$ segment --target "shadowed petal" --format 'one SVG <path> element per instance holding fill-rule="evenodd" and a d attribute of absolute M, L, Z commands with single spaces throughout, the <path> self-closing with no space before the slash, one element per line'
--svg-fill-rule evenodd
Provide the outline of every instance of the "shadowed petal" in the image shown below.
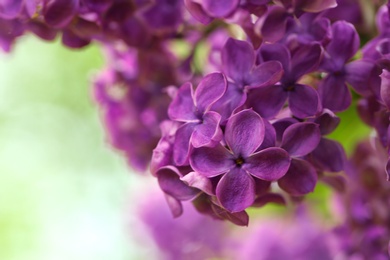
<path fill-rule="evenodd" d="M 188 83 L 183 84 L 177 92 L 177 94 L 169 106 L 168 110 L 168 114 L 171 120 L 173 120 L 185 122 L 198 119 L 194 113 L 195 108 L 193 102 L 192 95 L 192 91 L 193 91 L 191 83 L 187 82 Z"/>
<path fill-rule="evenodd" d="M 349 63 L 345 66 L 346 76 L 346 81 L 359 93 L 363 95 L 364 95 L 370 94 L 371 91 L 370 86 L 370 81 L 373 69 L 374 69 L 375 65 L 373 62 L 361 60 L 360 60 Z"/>
<path fill-rule="evenodd" d="M 286 12 L 285 8 L 278 6 L 272 6 L 269 10 L 268 14 L 267 15 L 262 22 L 261 29 L 261 34 L 266 41 L 271 42 L 275 42 L 279 40 L 283 37 L 285 33 L 287 20 L 289 16 L 290 15 Z"/>
<path fill-rule="evenodd" d="M 205 10 L 210 16 L 215 17 L 225 17 L 231 14 L 237 7 L 239 3 L 239 0 L 203 0 L 203 6 Z"/>
<path fill-rule="evenodd" d="M 337 1 L 335 0 L 300 0 L 296 1 L 296 6 L 306 12 L 310 12 L 317 13 L 325 10 L 326 9 L 333 8 L 337 7 Z"/>
<path fill-rule="evenodd" d="M 299 122 L 297 119 L 293 118 L 284 118 L 276 121 L 272 124 L 275 130 L 276 134 L 276 143 L 277 143 L 279 147 L 282 141 L 283 134 L 288 127 L 294 124 Z"/>
<path fill-rule="evenodd" d="M 219 182 L 216 189 L 216 194 L 221 204 L 224 208 L 230 212 L 237 212 L 242 211 L 251 206 L 254 201 L 255 197 L 255 183 L 252 177 L 248 174 L 242 169 L 237 167 L 231 170 L 224 175 Z"/>
<path fill-rule="evenodd" d="M 390 72 L 383 70 L 383 72 L 381 75 L 382 82 L 381 83 L 381 97 L 384 103 L 390 111 Z"/>
<path fill-rule="evenodd" d="M 314 119 L 314 123 L 315 123 L 319 124 L 321 135 L 327 135 L 334 131 L 336 129 L 340 122 L 340 118 L 333 113 L 333 112 L 327 109 L 324 109 L 321 115 L 317 117 Z"/>
<path fill-rule="evenodd" d="M 390 181 L 390 159 L 389 159 L 386 166 L 387 180 L 388 181 Z"/>
<path fill-rule="evenodd" d="M 317 92 L 314 88 L 304 85 L 297 84 L 299 85 L 295 85 L 294 90 L 288 92 L 289 96 L 289 106 L 291 111 L 293 115 L 299 118 L 304 118 L 315 115 L 318 111 L 319 104 L 320 104 L 319 100 L 319 96 Z"/>
<path fill-rule="evenodd" d="M 286 206 L 286 201 L 282 195 L 275 193 L 267 193 L 257 198 L 254 203 L 253 206 L 258 207 L 262 207 L 267 204 L 270 203 Z"/>
<path fill-rule="evenodd" d="M 265 134 L 265 127 L 262 119 L 257 113 L 252 110 L 244 110 L 230 117 L 227 123 L 225 131 L 225 139 L 227 144 L 231 149 L 236 156 L 246 157 L 253 153 L 261 144 L 263 142 Z"/>
<path fill-rule="evenodd" d="M 194 198 L 200 191 L 197 189 L 191 187 L 184 183 L 180 178 L 180 173 L 176 168 L 171 166 L 167 166 L 159 169 L 156 173 L 158 180 L 159 185 L 162 190 L 167 194 L 179 200 L 188 200 Z"/>
<path fill-rule="evenodd" d="M 305 156 L 316 148 L 320 141 L 321 137 L 319 127 L 317 124 L 306 122 L 301 123 L 297 123 L 292 125 L 287 128 L 283 135 L 282 141 L 282 145 L 281 147 L 285 149 L 291 156 L 298 157 Z"/>
<path fill-rule="evenodd" d="M 327 171 L 336 172 L 340 171 L 344 169 L 344 163 L 346 159 L 346 156 L 343 148 L 338 142 L 324 138 L 321 138 L 321 140 L 317 147 L 311 154 L 315 164 L 317 164 L 323 169 Z"/>
<path fill-rule="evenodd" d="M 190 164 L 193 169 L 197 172 L 207 177 L 213 177 L 221 174 L 226 172 L 235 167 L 234 159 L 232 154 L 224 147 L 221 144 L 213 148 L 205 147 L 197 148 L 193 150 L 190 156 Z"/>
<path fill-rule="evenodd" d="M 0 17 L 7 19 L 7 20 L 10 19 L 16 18 L 20 13 L 22 9 L 23 0 L 4 0 L 0 1 Z"/>
<path fill-rule="evenodd" d="M 190 148 L 190 139 L 193 132 L 195 128 L 198 124 L 196 123 L 186 123 L 179 128 L 176 133 L 175 138 L 173 151 L 173 155 L 174 161 L 177 166 L 181 166 L 186 164 L 188 163 L 188 159 Z"/>
<path fill-rule="evenodd" d="M 317 174 L 314 168 L 311 164 L 306 161 L 297 159 L 292 159 L 290 167 L 288 171 L 285 176 L 281 178 L 278 182 L 279 186 L 285 191 L 294 196 L 304 195 L 314 190 L 317 180 Z"/>
<path fill-rule="evenodd" d="M 227 84 L 225 76 L 221 73 L 211 73 L 204 77 L 199 84 L 195 91 L 194 96 L 194 101 L 195 105 L 200 113 L 203 113 L 208 110 L 208 108 L 212 106 L 216 101 L 222 97 L 226 90 Z"/>
<path fill-rule="evenodd" d="M 348 88 L 344 82 L 344 77 L 336 77 L 329 75 L 319 84 L 318 92 L 324 108 L 327 108 L 335 112 L 343 111 L 349 107 L 351 103 L 352 97 L 350 92 Z"/>
<path fill-rule="evenodd" d="M 326 50 L 332 58 L 337 68 L 341 68 L 350 58 L 352 58 L 357 51 L 359 47 L 360 42 L 359 37 L 353 25 L 347 22 L 343 21 L 337 21 L 332 26 L 333 37 L 330 43 L 327 45 Z"/>
<path fill-rule="evenodd" d="M 248 226 L 249 218 L 248 214 L 244 211 L 237 212 L 233 213 L 229 212 L 222 208 L 214 204 L 211 204 L 211 207 L 213 211 L 219 218 L 227 220 L 239 226 Z"/>
<path fill-rule="evenodd" d="M 242 166 L 242 168 L 252 175 L 260 179 L 267 181 L 274 181 L 279 179 L 284 176 L 289 168 L 290 164 L 290 158 L 288 153 L 284 150 L 280 148 L 272 147 L 261 151 L 256 153 L 245 159 L 245 162 Z"/>
<path fill-rule="evenodd" d="M 47 24 L 53 27 L 59 28 L 64 27 L 69 24 L 78 11 L 79 5 L 79 0 L 54 0 L 45 6 L 44 14 L 44 18 Z"/>
<path fill-rule="evenodd" d="M 276 142 L 276 133 L 275 129 L 272 124 L 269 123 L 268 120 L 263 120 L 265 127 L 265 134 L 264 139 L 261 145 L 257 150 L 259 151 L 270 147 L 274 147 Z"/>
<path fill-rule="evenodd" d="M 259 55 L 258 59 L 262 62 L 271 61 L 279 61 L 282 65 L 284 72 L 286 73 L 290 71 L 290 59 L 291 61 L 290 53 L 286 46 L 285 46 L 281 44 L 263 44 L 260 48 L 260 50 L 258 54 Z"/>
<path fill-rule="evenodd" d="M 268 86 L 273 85 L 278 82 L 281 78 L 283 74 L 283 68 L 280 62 L 276 61 L 267 61 L 269 62 L 264 62 L 262 63 L 258 66 L 254 68 L 250 75 L 248 79 L 246 79 L 249 88 L 255 88 Z"/>
<path fill-rule="evenodd" d="M 165 193 L 164 195 L 170 210 L 174 218 L 176 218 L 182 215 L 183 211 L 182 205 L 180 201 L 177 199 Z"/>
<path fill-rule="evenodd" d="M 203 117 L 203 121 L 195 127 L 194 131 L 191 137 L 191 141 L 192 145 L 196 148 L 203 146 L 212 146 L 222 140 L 223 136 L 222 129 L 218 126 L 221 120 L 221 116 L 215 112 L 211 111 L 206 113 Z"/>
<path fill-rule="evenodd" d="M 302 76 L 314 70 L 319 64 L 321 60 L 322 56 L 322 50 L 321 45 L 317 43 L 312 43 L 314 44 L 309 44 L 300 46 L 297 50 L 293 52 L 291 59 L 291 69 L 287 78 L 292 81 L 296 81 Z"/>
<path fill-rule="evenodd" d="M 214 195 L 212 184 L 210 180 L 206 177 L 196 172 L 191 172 L 180 178 L 183 182 L 185 182 L 188 186 L 196 188 L 208 194 L 209 195 Z"/>
<path fill-rule="evenodd" d="M 225 73 L 237 83 L 240 84 L 245 85 L 245 79 L 254 65 L 255 61 L 255 54 L 253 48 L 251 44 L 245 41 L 236 40 L 232 38 L 229 38 L 223 48 L 221 53 L 222 57 L 222 65 Z"/>
<path fill-rule="evenodd" d="M 275 85 L 263 88 L 259 88 L 251 90 L 248 95 L 248 102 L 247 100 L 248 107 L 251 107 L 257 112 L 264 118 L 271 119 L 275 117 L 279 112 L 282 108 L 286 101 L 288 94 L 280 85 Z"/>
<path fill-rule="evenodd" d="M 208 24 L 209 23 L 213 20 L 204 10 L 200 4 L 193 2 L 193 0 L 184 0 L 185 5 L 187 9 L 194 18 L 200 22 L 204 24 Z"/>

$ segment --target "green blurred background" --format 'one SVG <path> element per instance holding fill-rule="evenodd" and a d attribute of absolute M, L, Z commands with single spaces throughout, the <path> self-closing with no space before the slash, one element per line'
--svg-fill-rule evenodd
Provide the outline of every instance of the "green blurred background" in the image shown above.
<path fill-rule="evenodd" d="M 51 43 L 43 42 L 33 37 L 27 37 L 19 40 L 11 54 L 0 54 L 0 207 L 0 260 L 52 260 L 144 259 L 151 254 L 150 249 L 138 246 L 142 239 L 137 229 L 138 223 L 134 217 L 128 217 L 134 203 L 140 197 L 138 190 L 149 182 L 142 177 L 131 173 L 123 159 L 106 144 L 104 131 L 98 110 L 92 99 L 92 91 L 89 85 L 93 75 L 103 66 L 103 58 L 98 47 L 94 46 L 78 51 L 66 49 L 59 42 Z"/>
<path fill-rule="evenodd" d="M 154 250 L 148 240 L 134 214 L 136 202 L 145 195 L 145 187 L 156 186 L 154 181 L 132 173 L 128 168 L 123 158 L 112 150 L 105 140 L 104 128 L 101 123 L 98 109 L 93 100 L 89 83 L 96 72 L 104 66 L 102 56 L 97 46 L 92 46 L 80 51 L 65 49 L 59 42 L 47 43 L 32 37 L 26 37 L 19 40 L 11 54 L 0 54 L 0 172 L 0 260 L 62 260 L 153 259 Z M 341 114 L 343 124 L 330 136 L 341 141 L 350 153 L 355 142 L 368 134 L 369 130 L 358 119 L 353 108 Z M 323 207 L 330 190 L 321 185 L 310 198 Z M 267 212 L 266 208 L 260 211 L 254 210 L 253 214 Z"/>

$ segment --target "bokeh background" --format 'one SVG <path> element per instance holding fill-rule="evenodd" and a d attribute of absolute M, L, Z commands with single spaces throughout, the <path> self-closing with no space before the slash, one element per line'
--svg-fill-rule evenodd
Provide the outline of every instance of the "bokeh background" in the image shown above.
<path fill-rule="evenodd" d="M 0 259 L 9 260 L 52 260 L 87 260 L 158 259 L 156 249 L 141 226 L 136 213 L 138 201 L 148 196 L 147 190 L 155 188 L 156 184 L 153 179 L 135 174 L 126 164 L 124 159 L 107 144 L 98 108 L 93 101 L 90 83 L 95 73 L 104 66 L 104 59 L 98 46 L 91 46 L 79 51 L 66 49 L 59 42 L 47 43 L 27 35 L 16 44 L 11 54 L 0 54 L 0 255 Z M 369 135 L 369 130 L 360 122 L 353 107 L 341 114 L 342 124 L 331 137 L 342 142 L 349 153 L 352 149 L 355 142 Z M 308 199 L 315 201 L 319 211 L 327 212 L 325 200 L 331 191 L 320 184 L 314 193 Z M 274 208 L 259 210 L 252 210 L 251 215 L 261 214 Z"/>

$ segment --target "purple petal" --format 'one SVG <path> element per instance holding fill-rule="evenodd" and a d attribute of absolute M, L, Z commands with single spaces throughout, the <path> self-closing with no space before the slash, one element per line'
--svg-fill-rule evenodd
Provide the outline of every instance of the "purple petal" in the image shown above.
<path fill-rule="evenodd" d="M 226 74 L 231 78 L 238 84 L 246 85 L 245 83 L 245 79 L 254 65 L 255 61 L 255 55 L 254 50 L 251 44 L 245 41 L 236 40 L 232 38 L 229 38 L 226 43 L 222 50 L 222 60 L 223 68 Z"/>
<path fill-rule="evenodd" d="M 321 168 L 326 171 L 336 172 L 340 171 L 344 169 L 344 165 L 346 158 L 346 156 L 343 148 L 338 142 L 324 138 L 321 138 L 321 140 L 317 147 L 311 154 L 315 164 L 316 164 Z"/>
<path fill-rule="evenodd" d="M 382 78 L 381 85 L 381 96 L 382 100 L 389 110 L 390 110 L 390 72 L 383 70 L 383 72 L 381 75 L 381 80 Z"/>
<path fill-rule="evenodd" d="M 169 207 L 170 210 L 174 218 L 176 218 L 182 215 L 183 211 L 182 205 L 180 201 L 177 199 L 167 194 L 165 194 L 165 198 Z"/>
<path fill-rule="evenodd" d="M 77 35 L 72 31 L 68 29 L 64 29 L 62 33 L 62 39 L 61 37 L 62 44 L 68 47 L 78 49 L 86 46 L 89 45 L 90 41 L 90 39 L 86 39 L 81 37 Z"/>
<path fill-rule="evenodd" d="M 221 145 L 219 145 L 213 148 L 205 147 L 197 148 L 193 150 L 190 156 L 190 164 L 193 169 L 200 174 L 207 177 L 212 177 L 217 176 L 226 172 L 235 167 L 234 157 L 226 148 Z"/>
<path fill-rule="evenodd" d="M 294 124 L 299 122 L 297 119 L 293 118 L 284 118 L 278 120 L 273 123 L 273 126 L 275 130 L 276 134 L 276 140 L 278 144 L 281 144 L 282 140 L 283 134 L 288 127 Z"/>
<path fill-rule="evenodd" d="M 289 168 L 290 164 L 290 158 L 288 153 L 284 150 L 280 148 L 272 147 L 261 151 L 256 153 L 245 159 L 245 162 L 242 166 L 242 168 L 252 175 L 262 180 L 269 181 L 274 181 L 279 179 L 284 176 Z"/>
<path fill-rule="evenodd" d="M 203 24 L 208 24 L 213 20 L 204 10 L 200 4 L 196 3 L 192 0 L 184 0 L 184 3 L 187 9 L 194 18 Z"/>
<path fill-rule="evenodd" d="M 276 133 L 275 129 L 272 124 L 270 124 L 267 120 L 263 120 L 265 127 L 265 134 L 264 139 L 261 145 L 257 150 L 259 151 L 270 147 L 274 147 L 276 142 Z"/>
<path fill-rule="evenodd" d="M 343 111 L 349 107 L 351 103 L 352 97 L 350 92 L 348 88 L 344 82 L 344 77 L 336 77 L 329 75 L 320 83 L 319 87 L 318 92 L 322 102 L 323 107 L 331 110 L 335 112 Z"/>
<path fill-rule="evenodd" d="M 225 139 L 227 144 L 231 149 L 236 156 L 241 156 L 245 158 L 251 154 L 260 146 L 264 139 L 265 133 L 265 127 L 262 119 L 257 113 L 252 110 L 244 110 L 230 117 L 227 123 L 225 131 Z"/>
<path fill-rule="evenodd" d="M 375 65 L 373 62 L 363 60 L 359 60 L 350 63 L 345 66 L 346 76 L 346 81 L 359 93 L 363 95 L 366 95 L 371 93 L 370 85 L 370 81 L 373 69 L 374 69 Z"/>
<path fill-rule="evenodd" d="M 271 119 L 275 117 L 279 112 L 282 108 L 285 103 L 289 93 L 283 90 L 282 86 L 278 85 L 274 85 L 267 87 L 254 89 L 249 92 L 247 101 L 248 107 L 251 107 L 257 112 L 264 118 Z"/>
<path fill-rule="evenodd" d="M 262 207 L 269 203 L 271 203 L 279 205 L 286 205 L 286 201 L 282 195 L 274 193 L 268 193 L 266 194 L 261 196 L 256 199 L 253 205 L 254 206 L 258 207 Z"/>
<path fill-rule="evenodd" d="M 299 118 L 304 118 L 315 115 L 318 111 L 320 102 L 319 101 L 319 96 L 317 92 L 314 88 L 304 85 L 299 84 L 294 86 L 294 90 L 288 92 L 289 96 L 289 106 L 291 111 L 293 115 Z"/>
<path fill-rule="evenodd" d="M 269 11 L 264 20 L 260 19 L 261 25 L 261 34 L 266 41 L 269 42 L 275 42 L 283 38 L 286 29 L 286 25 L 288 18 L 290 15 L 287 13 L 285 8 L 278 6 L 272 6 L 269 10 Z"/>
<path fill-rule="evenodd" d="M 243 105 L 246 100 L 246 95 L 243 90 L 233 83 L 229 82 L 228 85 L 227 90 L 223 96 L 216 102 L 215 102 L 211 108 L 212 111 L 216 111 L 217 112 L 222 116 L 221 120 L 222 124 L 226 124 L 226 120 L 232 115 L 233 111 L 242 105 Z"/>
<path fill-rule="evenodd" d="M 215 17 L 225 17 L 229 15 L 238 7 L 239 1 L 240 0 L 203 0 L 203 6 L 205 10 L 210 16 Z"/>
<path fill-rule="evenodd" d="M 212 111 L 209 111 L 204 114 L 202 123 L 198 124 L 195 128 L 193 133 L 191 137 L 191 141 L 192 145 L 196 148 L 203 146 L 213 146 L 222 140 L 223 136 L 222 130 L 219 126 L 221 120 L 221 116 L 217 113 Z"/>
<path fill-rule="evenodd" d="M 352 58 L 359 48 L 360 41 L 357 33 L 353 25 L 347 22 L 343 21 L 337 21 L 332 26 L 333 37 L 330 43 L 327 45 L 326 50 L 332 58 L 333 58 L 337 68 L 341 68 L 350 58 Z"/>
<path fill-rule="evenodd" d="M 290 62 L 291 60 L 290 53 L 286 46 L 285 46 L 281 44 L 263 44 L 260 48 L 258 55 L 259 55 L 258 58 L 260 62 L 273 61 L 278 61 L 281 63 L 285 73 L 290 71 Z"/>
<path fill-rule="evenodd" d="M 311 164 L 306 161 L 297 159 L 293 159 L 289 169 L 285 176 L 281 178 L 278 182 L 279 186 L 285 191 L 294 196 L 304 195 L 314 190 L 317 180 L 317 174 L 314 168 Z"/>
<path fill-rule="evenodd" d="M 168 114 L 171 120 L 173 120 L 185 122 L 198 120 L 194 112 L 195 108 L 193 103 L 192 94 L 193 91 L 191 83 L 188 82 L 183 85 L 182 85 L 178 91 L 176 96 L 173 100 L 169 106 L 168 110 Z"/>
<path fill-rule="evenodd" d="M 316 148 L 320 141 L 321 137 L 319 127 L 317 124 L 306 122 L 301 123 L 297 123 L 292 125 L 287 128 L 283 135 L 282 141 L 282 145 L 281 147 L 285 149 L 291 156 L 298 157 L 304 156 L 311 152 Z"/>
<path fill-rule="evenodd" d="M 156 174 L 160 188 L 167 194 L 179 200 L 189 200 L 195 197 L 200 191 L 197 189 L 191 187 L 186 184 L 180 179 L 181 175 L 179 171 L 174 167 L 168 166 L 159 169 Z"/>
<path fill-rule="evenodd" d="M 196 172 L 191 172 L 180 178 L 180 179 L 189 186 L 192 187 L 196 188 L 204 192 L 209 195 L 214 195 L 212 184 L 210 180 L 206 177 Z"/>
<path fill-rule="evenodd" d="M 225 76 L 221 73 L 211 73 L 204 77 L 199 84 L 195 91 L 194 96 L 195 105 L 197 108 L 199 113 L 203 113 L 209 109 L 215 102 L 223 96 L 227 88 L 227 84 Z"/>
<path fill-rule="evenodd" d="M 198 124 L 196 123 L 186 123 L 179 128 L 176 133 L 175 138 L 173 151 L 173 155 L 174 161 L 177 166 L 181 166 L 186 164 L 188 163 L 188 159 L 190 148 L 190 142 L 191 136 L 195 128 Z"/>
<path fill-rule="evenodd" d="M 252 177 L 248 174 L 242 169 L 237 167 L 232 169 L 223 176 L 219 182 L 216 189 L 216 194 L 218 199 L 223 207 L 231 213 L 238 212 L 242 211 L 251 206 L 254 201 L 255 197 L 255 183 Z"/>
<path fill-rule="evenodd" d="M 321 177 L 321 181 L 323 182 L 340 193 L 345 192 L 347 183 L 345 178 L 342 176 L 328 176 L 326 175 Z"/>
<path fill-rule="evenodd" d="M 255 88 L 268 86 L 276 84 L 281 78 L 283 74 L 283 68 L 280 62 L 276 61 L 269 61 L 267 62 L 261 63 L 260 65 L 255 67 L 252 71 L 248 79 L 246 79 L 248 84 L 249 88 Z"/>
<path fill-rule="evenodd" d="M 7 20 L 16 18 L 20 13 L 22 9 L 23 0 L 1 0 L 0 3 L 0 17 L 7 19 Z"/>
<path fill-rule="evenodd" d="M 386 166 L 387 180 L 388 181 L 390 181 L 390 157 L 389 159 Z"/>
<path fill-rule="evenodd" d="M 310 12 L 317 13 L 325 10 L 330 8 L 334 8 L 337 7 L 337 1 L 335 0 L 299 0 L 297 1 L 296 2 L 296 7 L 297 7 L 306 12 Z"/>
<path fill-rule="evenodd" d="M 324 109 L 321 115 L 317 117 L 314 119 L 314 123 L 315 123 L 319 124 L 321 135 L 327 135 L 334 131 L 336 129 L 340 122 L 340 118 L 333 113 L 333 112 L 327 109 Z"/>
<path fill-rule="evenodd" d="M 61 28 L 67 26 L 72 20 L 76 14 L 78 10 L 79 6 L 79 0 L 55 0 L 49 2 L 45 7 L 44 14 L 44 18 L 47 24 L 53 27 L 57 28 Z"/>
<path fill-rule="evenodd" d="M 302 76 L 316 69 L 320 62 L 322 58 L 322 50 L 321 45 L 317 43 L 302 45 L 296 50 L 292 53 L 291 60 L 291 69 L 288 76 L 289 80 L 293 81 L 297 80 Z"/>
<path fill-rule="evenodd" d="M 213 211 L 219 218 L 227 220 L 239 226 L 248 226 L 249 218 L 248 214 L 244 211 L 237 212 L 233 213 L 229 212 L 222 208 L 216 205 L 212 204 L 211 205 Z"/>

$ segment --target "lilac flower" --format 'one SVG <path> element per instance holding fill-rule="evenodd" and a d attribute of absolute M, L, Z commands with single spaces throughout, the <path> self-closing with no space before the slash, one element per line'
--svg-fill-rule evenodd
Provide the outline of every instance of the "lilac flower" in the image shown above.
<path fill-rule="evenodd" d="M 204 146 L 213 146 L 219 142 L 222 138 L 222 131 L 219 126 L 222 117 L 216 112 L 210 111 L 210 107 L 220 98 L 221 98 L 226 90 L 226 79 L 224 75 L 220 73 L 213 73 L 206 76 L 199 84 L 194 93 L 191 83 L 186 83 L 182 85 L 168 109 L 168 114 L 171 120 L 177 121 L 185 123 L 177 130 L 174 145 L 174 160 L 176 164 L 180 166 L 186 164 L 191 146 L 196 148 Z"/>
<path fill-rule="evenodd" d="M 227 90 L 223 97 L 213 105 L 212 109 L 218 112 L 222 115 L 223 120 L 227 119 L 237 107 L 241 106 L 246 100 L 247 92 L 252 89 L 272 85 L 279 81 L 282 75 L 283 71 L 281 64 L 277 61 L 270 61 L 264 62 L 259 65 L 255 66 L 255 53 L 252 46 L 248 42 L 236 40 L 229 38 L 222 50 L 222 64 L 224 73 L 234 82 L 229 82 Z"/>
<path fill-rule="evenodd" d="M 224 1 L 220 0 L 184 0 L 186 7 L 191 14 L 199 21 L 204 24 L 210 23 L 214 17 L 219 18 L 226 17 L 230 15 L 235 11 L 239 4 L 241 0 L 228 0 Z"/>
<path fill-rule="evenodd" d="M 312 164 L 302 158 L 316 149 L 321 139 L 320 131 L 318 125 L 310 122 L 305 122 L 301 123 L 296 123 L 292 124 L 285 129 L 282 136 L 281 147 L 289 153 L 292 158 L 290 167 L 289 167 L 287 172 L 282 178 L 278 180 L 278 184 L 280 187 L 291 195 L 296 196 L 304 195 L 314 190 L 318 177 L 315 169 Z"/>
<path fill-rule="evenodd" d="M 278 84 L 252 90 L 248 97 L 248 106 L 251 107 L 263 117 L 268 118 L 273 118 L 283 107 L 288 98 L 289 107 L 293 115 L 299 118 L 304 118 L 316 114 L 320 107 L 319 97 L 317 91 L 310 86 L 298 83 L 299 79 L 306 74 L 314 70 L 318 65 L 322 57 L 322 48 L 317 42 L 309 45 L 303 45 L 292 53 L 284 45 L 278 44 L 266 44 L 261 46 L 258 57 L 259 61 L 278 61 L 282 64 L 284 71 L 283 76 Z"/>
<path fill-rule="evenodd" d="M 358 92 L 363 94 L 370 93 L 369 84 L 371 73 L 375 65 L 371 62 L 367 60 L 359 60 L 346 64 L 354 55 L 359 50 L 359 37 L 353 25 L 347 22 L 339 21 L 332 25 L 333 38 L 326 48 L 326 54 L 321 65 L 321 69 L 329 73 L 328 74 L 319 86 L 319 93 L 324 107 L 334 111 L 341 111 L 347 109 L 351 103 L 351 94 L 344 82 L 348 82 Z"/>
<path fill-rule="evenodd" d="M 238 212 L 243 210 L 252 205 L 255 199 L 255 181 L 253 177 L 268 181 L 275 181 L 282 177 L 286 172 L 290 164 L 290 159 L 286 151 L 282 149 L 273 147 L 258 151 L 257 150 L 264 140 L 265 131 L 263 121 L 259 115 L 251 110 L 243 110 L 229 118 L 224 134 L 227 148 L 220 144 L 215 147 L 204 147 L 196 149 L 191 153 L 190 160 L 190 164 L 193 169 L 200 174 L 209 178 L 222 175 L 216 187 L 216 195 L 219 201 L 224 208 L 231 212 Z"/>
<path fill-rule="evenodd" d="M 301 0 L 294 1 L 292 0 L 277 1 L 278 5 L 273 6 L 269 8 L 269 10 L 265 16 L 260 18 L 258 22 L 258 26 L 260 29 L 260 33 L 266 41 L 271 42 L 276 42 L 283 38 L 285 34 L 286 27 L 287 23 L 291 20 L 296 16 L 298 17 L 305 12 L 310 12 L 315 13 L 320 12 L 329 8 L 332 8 L 337 6 L 336 0 L 324 0 L 326 1 L 318 0 L 311 1 Z"/>

